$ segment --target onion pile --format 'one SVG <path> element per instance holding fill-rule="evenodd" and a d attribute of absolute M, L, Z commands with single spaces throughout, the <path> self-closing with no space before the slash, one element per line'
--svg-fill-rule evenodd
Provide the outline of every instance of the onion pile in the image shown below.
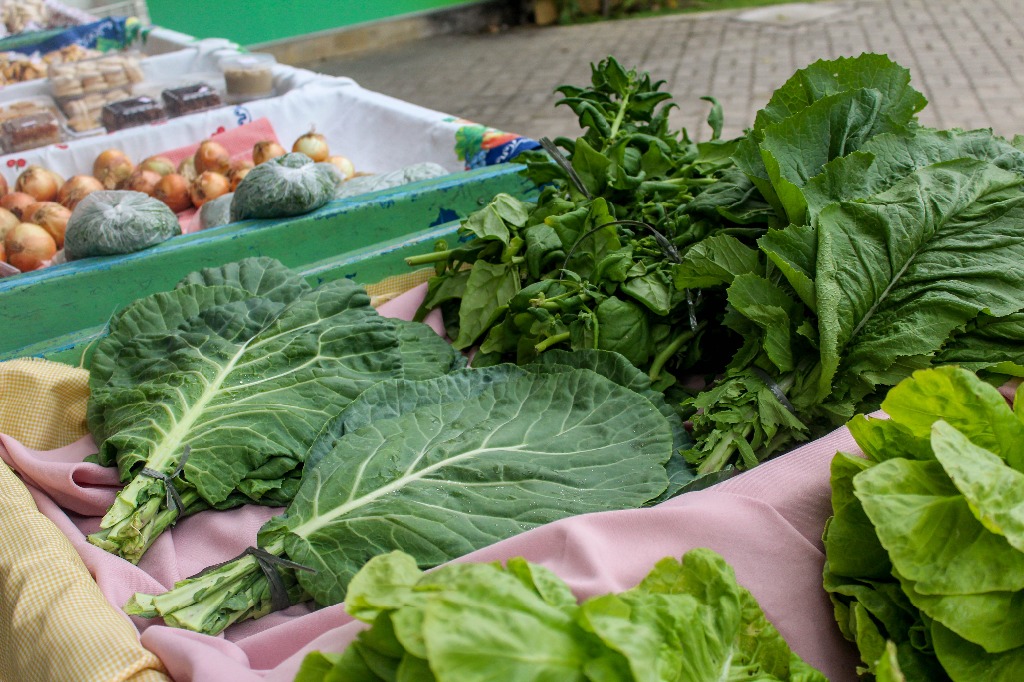
<path fill-rule="evenodd" d="M 199 144 L 195 152 L 176 164 L 171 158 L 161 155 L 149 156 L 136 165 L 124 151 L 114 148 L 106 149 L 95 158 L 91 174 L 75 174 L 66 181 L 54 172 L 37 165 L 29 166 L 16 177 L 12 185 L 0 174 L 0 259 L 23 271 L 33 270 L 48 264 L 56 252 L 62 248 L 68 219 L 78 204 L 92 192 L 103 190 L 124 190 L 141 192 L 160 200 L 176 213 L 204 204 L 234 191 L 254 166 L 287 154 L 288 150 L 275 140 L 265 140 L 255 143 L 250 158 L 232 158 L 228 149 L 215 140 L 207 139 Z M 332 164 L 345 181 L 357 175 L 354 165 L 347 157 L 331 154 L 326 137 L 312 128 L 293 142 L 292 151 L 304 154 L 315 162 Z"/>

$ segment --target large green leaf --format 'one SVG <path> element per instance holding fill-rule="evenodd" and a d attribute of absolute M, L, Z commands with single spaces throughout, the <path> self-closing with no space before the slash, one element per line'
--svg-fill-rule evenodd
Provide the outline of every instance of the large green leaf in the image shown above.
<path fill-rule="evenodd" d="M 117 353 L 117 365 L 107 384 L 94 390 L 91 397 L 109 435 L 100 446 L 103 460 L 116 460 L 125 480 L 144 466 L 168 474 L 175 468 L 186 445 L 191 449 L 183 477 L 212 505 L 225 500 L 246 474 L 276 455 L 300 458 L 323 424 L 374 382 L 402 374 L 401 358 L 394 325 L 367 306 L 368 299 L 360 287 L 346 280 L 338 280 L 302 295 L 284 307 L 267 302 L 276 313 L 264 326 L 228 338 L 210 331 L 210 327 L 228 327 L 238 320 L 237 310 L 231 305 L 210 309 L 181 328 L 137 336 Z M 142 299 L 139 306 L 150 306 L 155 299 Z"/>
<path fill-rule="evenodd" d="M 968 324 L 964 331 L 956 334 L 943 348 L 936 358 L 939 363 L 955 364 L 973 371 L 979 371 L 987 369 L 1016 376 L 1024 376 L 1024 311 L 1000 317 L 995 317 L 983 314 Z"/>
<path fill-rule="evenodd" d="M 421 406 L 394 419 L 381 420 L 345 435 L 315 469 L 309 470 L 286 516 L 271 520 L 260 534 L 263 547 L 282 535 L 286 555 L 320 572 L 298 576 L 302 584 L 321 604 L 341 602 L 349 580 L 370 557 L 399 548 L 413 555 L 422 566 L 436 565 L 532 527 L 573 513 L 635 507 L 659 495 L 668 484 L 664 466 L 671 453 L 672 433 L 665 419 L 646 399 L 586 369 L 552 375 L 530 374 L 515 380 L 491 384 L 490 390 L 460 402 Z"/>
<path fill-rule="evenodd" d="M 909 70 L 892 61 L 888 56 L 879 54 L 863 54 L 856 57 L 843 57 L 832 60 L 819 60 L 798 71 L 776 90 L 767 104 L 755 117 L 754 129 L 761 129 L 770 124 L 779 122 L 797 113 L 817 101 L 834 94 L 854 89 L 869 88 L 880 91 L 888 104 L 885 116 L 900 125 L 906 124 L 927 104 L 927 100 L 910 86 L 911 76 Z"/>
<path fill-rule="evenodd" d="M 939 623 L 934 623 L 931 629 L 936 655 L 945 670 L 954 682 L 973 682 L 983 680 L 987 682 L 1016 682 L 1024 678 L 1024 647 L 1019 647 L 999 654 L 988 654 L 983 648 L 960 637 Z"/>
<path fill-rule="evenodd" d="M 1018 552 L 1002 537 L 989 532 L 974 516 L 968 503 L 949 479 L 938 462 L 922 462 L 900 459 L 892 459 L 875 465 L 854 478 L 855 491 L 899 575 L 915 582 L 915 590 L 928 595 L 971 594 L 992 591 L 1024 591 L 1024 553 Z"/>
<path fill-rule="evenodd" d="M 833 515 L 827 522 L 823 536 L 823 542 L 829 561 L 829 570 L 833 575 L 869 580 L 883 580 L 889 578 L 891 567 L 888 556 L 879 542 L 874 529 L 854 491 L 854 477 L 874 464 L 863 458 L 839 452 L 832 460 L 830 482 L 832 493 L 832 505 Z"/>
<path fill-rule="evenodd" d="M 916 128 L 907 132 L 880 134 L 860 146 L 860 151 L 834 160 L 824 166 L 822 172 L 807 182 L 803 189 L 812 219 L 829 203 L 864 198 L 886 190 L 918 168 L 941 162 L 964 158 L 986 160 L 1005 170 L 1024 175 L 1024 154 L 988 130 L 961 131 L 957 130 L 944 131 L 925 128 Z"/>
<path fill-rule="evenodd" d="M 941 420 L 948 423 L 975 445 L 997 455 L 1017 471 L 1024 471 L 1024 424 L 1008 405 L 997 389 L 981 380 L 971 372 L 957 367 L 940 367 L 916 372 L 909 378 L 890 389 L 881 405 L 893 423 L 919 441 L 927 441 L 931 452 L 935 423 Z M 904 445 L 892 454 L 898 456 L 912 456 L 915 451 Z M 926 459 L 934 459 L 936 455 L 930 455 Z"/>
<path fill-rule="evenodd" d="M 952 331 L 984 311 L 1000 316 L 1024 309 L 1024 292 L 1015 273 L 1024 256 L 1024 240 L 1019 239 L 1019 226 L 1024 220 L 1024 178 L 979 161 L 961 160 L 921 168 L 886 192 L 858 202 L 841 202 L 826 207 L 819 217 L 816 285 L 822 365 L 818 396 L 828 396 L 840 364 L 850 376 L 890 367 L 901 357 L 925 355 L 938 351 Z"/>
<path fill-rule="evenodd" d="M 932 440 L 935 456 L 958 489 L 963 495 L 976 519 L 989 531 L 1005 538 L 1009 544 L 1020 552 L 1024 552 L 1024 473 L 1010 468 L 1003 459 L 989 451 L 972 443 L 968 437 L 946 422 L 939 421 L 933 426 Z"/>

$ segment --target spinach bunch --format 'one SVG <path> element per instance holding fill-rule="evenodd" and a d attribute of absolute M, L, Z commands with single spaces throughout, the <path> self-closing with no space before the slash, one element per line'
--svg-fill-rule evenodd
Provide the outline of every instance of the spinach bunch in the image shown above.
<path fill-rule="evenodd" d="M 591 87 L 562 86 L 560 104 L 572 108 L 586 132 L 575 140 L 544 141 L 546 151 L 526 153 L 527 175 L 542 188 L 536 201 L 524 202 L 502 194 L 462 223 L 456 246 L 440 243 L 434 253 L 407 259 L 411 265 L 434 263 L 438 272 L 431 280 L 419 315 L 439 307 L 457 349 L 480 345 L 476 366 L 507 360 L 527 362 L 549 348 L 609 350 L 623 354 L 662 388 L 673 384 L 679 372 L 700 362 L 703 348 L 724 346 L 717 338 L 720 326 L 709 324 L 725 301 L 713 292 L 706 296 L 674 287 L 672 272 L 682 253 L 709 234 L 731 229 L 737 238 L 747 240 L 764 232 L 765 225 L 754 222 L 750 216 L 770 208 L 748 191 L 712 192 L 721 172 L 734 166 L 728 157 L 738 142 L 720 140 L 722 109 L 712 100 L 712 141 L 696 144 L 684 131 L 669 130 L 670 94 L 660 90 L 662 84 L 609 58 L 592 67 Z M 706 193 L 709 198 L 690 209 L 690 201 Z"/>

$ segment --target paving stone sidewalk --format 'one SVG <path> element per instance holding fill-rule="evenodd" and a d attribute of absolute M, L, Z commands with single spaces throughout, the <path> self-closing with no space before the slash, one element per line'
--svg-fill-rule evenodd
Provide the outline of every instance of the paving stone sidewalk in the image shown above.
<path fill-rule="evenodd" d="M 850 0 L 774 6 L 754 10 L 726 11 L 548 27 L 523 26 L 491 34 L 434 38 L 303 66 L 329 74 L 350 76 L 363 86 L 417 104 L 531 137 L 578 134 L 576 119 L 566 107 L 555 107 L 555 86 L 587 83 L 591 64 L 611 54 L 628 67 L 649 71 L 655 79 L 664 80 L 680 109 L 672 113 L 672 125 L 686 127 L 694 139 L 706 139 L 708 104 L 699 98 L 711 94 L 724 105 L 726 136 L 739 135 L 777 87 L 798 69 L 818 59 L 881 51 L 911 70 L 912 84 L 930 100 L 920 117 L 922 124 L 943 128 L 990 128 L 1005 137 L 1024 132 L 1024 17 L 1020 0 Z"/>

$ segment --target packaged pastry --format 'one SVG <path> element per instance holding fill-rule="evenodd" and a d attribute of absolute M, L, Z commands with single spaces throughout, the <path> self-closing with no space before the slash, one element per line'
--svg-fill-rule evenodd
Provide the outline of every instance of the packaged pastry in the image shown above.
<path fill-rule="evenodd" d="M 50 111 L 39 111 L 16 117 L 8 118 L 0 122 L 0 139 L 5 153 L 11 153 L 20 152 L 42 146 L 58 143 L 62 140 L 60 124 L 54 113 Z"/>
<path fill-rule="evenodd" d="M 164 90 L 161 95 L 168 116 L 178 116 L 214 108 L 222 105 L 221 97 L 215 88 L 206 83 L 197 83 L 193 84 Z"/>
<path fill-rule="evenodd" d="M 132 127 L 165 120 L 166 114 L 160 103 L 148 96 L 142 96 L 107 104 L 102 108 L 101 117 L 101 124 L 110 132 Z"/>

